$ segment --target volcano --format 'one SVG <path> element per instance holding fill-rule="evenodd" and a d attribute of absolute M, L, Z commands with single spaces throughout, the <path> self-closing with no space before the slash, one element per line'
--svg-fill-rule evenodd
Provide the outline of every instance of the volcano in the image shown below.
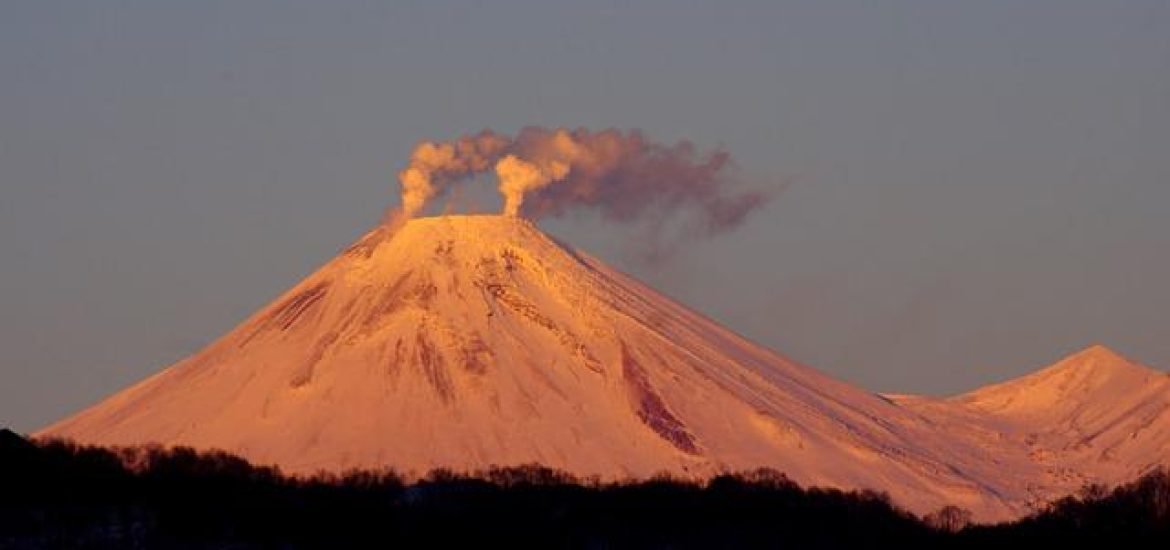
<path fill-rule="evenodd" d="M 875 489 L 889 493 L 895 502 L 919 513 L 957 504 L 984 520 L 1019 516 L 1044 495 L 1046 464 L 1030 456 L 1026 435 L 994 438 L 998 424 L 1019 426 L 1011 387 L 955 401 L 884 397 L 848 385 L 752 343 L 588 255 L 554 240 L 525 219 L 504 216 L 444 216 L 413 219 L 397 227 L 378 227 L 246 321 L 198 353 L 37 434 L 111 446 L 153 443 L 222 449 L 294 473 L 388 467 L 414 476 L 436 468 L 467 470 L 534 463 L 607 480 L 645 477 L 664 472 L 696 479 L 722 472 L 772 467 L 804 485 Z"/>

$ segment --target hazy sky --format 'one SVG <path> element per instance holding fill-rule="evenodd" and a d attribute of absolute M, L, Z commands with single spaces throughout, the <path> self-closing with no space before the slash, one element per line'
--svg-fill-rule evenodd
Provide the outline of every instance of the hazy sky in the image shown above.
<path fill-rule="evenodd" d="M 622 246 L 624 230 L 584 219 L 543 225 L 746 335 L 793 358 L 875 391 L 951 393 L 1032 370 L 1097 341 L 1159 369 L 1170 362 L 1170 2 L 1100 2 L 855 2 L 563 2 L 152 2 L 2 2 L 0 10 L 0 423 L 32 431 L 196 351 L 325 261 L 377 221 L 413 143 L 488 127 L 511 134 L 524 125 L 641 128 L 654 137 L 728 148 L 748 181 L 796 183 L 738 231 L 698 244 L 665 263 L 647 265 Z"/>

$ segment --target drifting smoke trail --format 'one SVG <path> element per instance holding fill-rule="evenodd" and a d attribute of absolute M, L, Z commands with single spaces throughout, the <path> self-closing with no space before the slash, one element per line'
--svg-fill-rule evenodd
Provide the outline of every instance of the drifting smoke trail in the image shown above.
<path fill-rule="evenodd" d="M 672 145 L 654 143 L 637 130 L 625 132 L 612 129 L 595 132 L 584 129 L 566 129 L 523 128 L 508 151 L 539 166 L 549 166 L 562 163 L 568 166 L 563 176 L 527 190 L 526 196 L 518 199 L 522 204 L 522 214 L 531 218 L 556 217 L 576 208 L 593 208 L 608 220 L 623 222 L 647 221 L 658 223 L 673 215 L 688 215 L 703 233 L 715 233 L 736 227 L 750 214 L 768 201 L 770 194 L 762 191 L 738 189 L 738 182 L 728 174 L 732 166 L 730 155 L 724 151 L 700 152 L 690 142 L 682 141 Z"/>
<path fill-rule="evenodd" d="M 454 183 L 494 168 L 504 200 L 503 214 L 531 218 L 556 217 L 581 208 L 596 210 L 604 219 L 621 222 L 648 222 L 656 231 L 673 216 L 687 217 L 691 233 L 713 234 L 736 227 L 771 198 L 772 192 L 741 189 L 729 173 L 732 166 L 730 155 L 724 151 L 699 152 L 688 140 L 666 145 L 650 141 L 639 131 L 602 130 L 526 127 L 513 139 L 487 130 L 446 143 L 421 142 L 414 150 L 409 166 L 399 174 L 402 190 L 402 215 L 408 219 Z"/>

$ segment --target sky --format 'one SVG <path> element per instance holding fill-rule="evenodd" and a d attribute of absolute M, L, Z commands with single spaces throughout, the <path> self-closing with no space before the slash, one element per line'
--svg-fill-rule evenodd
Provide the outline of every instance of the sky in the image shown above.
<path fill-rule="evenodd" d="M 736 231 L 691 243 L 662 261 L 648 262 L 630 249 L 629 229 L 585 215 L 541 223 L 554 236 L 591 252 L 763 345 L 871 391 L 948 395 L 1029 372 L 1097 342 L 1157 369 L 1170 370 L 1170 8 L 1166 1 L 806 2 L 316 2 L 54 1 L 0 2 L 0 424 L 28 432 L 82 408 L 200 349 L 313 270 L 378 222 L 386 207 L 398 201 L 394 178 L 419 139 L 445 139 L 486 128 L 512 134 L 526 125 L 638 129 L 665 143 L 682 139 L 730 152 L 745 183 L 788 186 Z"/>

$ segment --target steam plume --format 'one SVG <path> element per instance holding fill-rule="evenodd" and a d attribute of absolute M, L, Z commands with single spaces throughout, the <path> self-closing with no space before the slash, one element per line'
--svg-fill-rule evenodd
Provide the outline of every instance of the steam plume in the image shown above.
<path fill-rule="evenodd" d="M 432 198 L 441 193 L 454 182 L 476 173 L 487 171 L 509 143 L 509 139 L 487 130 L 477 134 L 462 137 L 452 142 L 439 142 L 421 141 L 413 151 L 408 166 L 398 174 L 402 192 L 402 216 L 409 219 L 420 212 Z"/>
<path fill-rule="evenodd" d="M 456 182 L 494 168 L 504 200 L 503 214 L 537 219 L 560 216 L 576 209 L 592 209 L 608 220 L 623 222 L 647 222 L 656 233 L 666 222 L 678 215 L 690 233 L 711 234 L 734 228 L 770 199 L 771 192 L 742 188 L 731 175 L 733 167 L 730 155 L 724 150 L 700 151 L 688 140 L 669 145 L 652 142 L 641 131 L 602 130 L 526 127 L 514 139 L 486 130 L 448 143 L 422 142 L 414 150 L 409 165 L 400 174 L 403 215 L 408 218 L 422 210 L 428 202 Z"/>
<path fill-rule="evenodd" d="M 542 166 L 522 160 L 513 155 L 507 155 L 496 164 L 496 172 L 499 179 L 499 188 L 505 199 L 503 214 L 509 216 L 518 216 L 526 193 L 545 187 L 554 181 L 564 178 L 569 173 L 569 164 L 553 159 Z"/>
<path fill-rule="evenodd" d="M 650 141 L 639 131 L 606 130 L 595 132 L 582 128 L 571 130 L 530 127 L 522 130 L 508 150 L 512 154 L 540 166 L 559 162 L 569 166 L 562 177 L 554 177 L 546 184 L 524 189 L 524 196 L 511 201 L 521 206 L 523 215 L 534 218 L 560 216 L 575 208 L 594 208 L 606 219 L 622 222 L 648 221 L 654 225 L 674 215 L 689 215 L 692 228 L 705 233 L 713 233 L 736 227 L 752 212 L 767 202 L 771 194 L 762 191 L 741 189 L 729 173 L 733 167 L 729 153 L 721 150 L 701 153 L 688 141 L 665 145 Z M 501 180 L 501 191 L 508 197 Z"/>

